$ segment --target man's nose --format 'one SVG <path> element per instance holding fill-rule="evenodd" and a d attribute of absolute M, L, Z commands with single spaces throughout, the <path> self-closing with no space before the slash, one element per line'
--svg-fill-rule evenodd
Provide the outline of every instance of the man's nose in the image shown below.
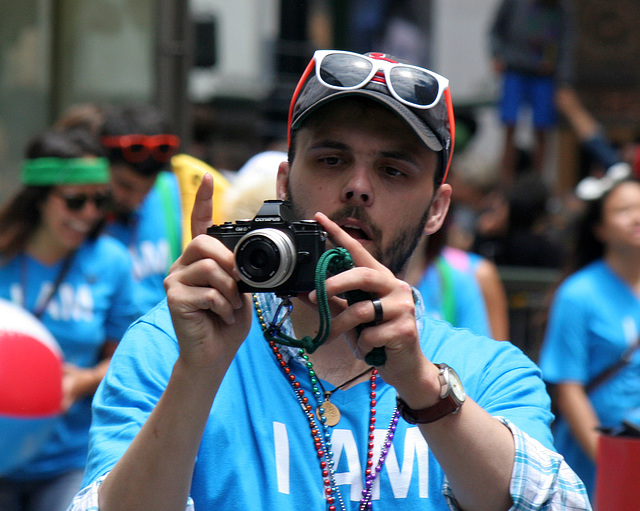
<path fill-rule="evenodd" d="M 345 202 L 361 202 L 367 205 L 371 205 L 373 198 L 373 186 L 370 172 L 368 169 L 361 167 L 352 170 L 348 180 L 342 190 L 342 200 Z"/>

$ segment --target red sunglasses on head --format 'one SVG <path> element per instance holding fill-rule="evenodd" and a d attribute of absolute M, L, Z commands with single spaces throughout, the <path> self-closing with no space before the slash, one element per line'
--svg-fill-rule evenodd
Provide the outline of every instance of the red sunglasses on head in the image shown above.
<path fill-rule="evenodd" d="M 146 135 L 138 134 L 129 134 L 131 135 L 113 136 L 108 136 L 102 137 L 101 142 L 105 147 L 110 148 L 121 149 L 124 159 L 132 163 L 139 163 L 144 161 L 151 156 L 157 161 L 163 163 L 168 162 L 172 156 L 176 154 L 180 145 L 180 141 L 179 137 L 169 134 Z"/>

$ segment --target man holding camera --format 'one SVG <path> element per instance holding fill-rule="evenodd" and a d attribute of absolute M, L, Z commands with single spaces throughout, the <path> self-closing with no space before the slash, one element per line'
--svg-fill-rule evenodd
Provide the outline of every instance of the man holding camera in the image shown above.
<path fill-rule="evenodd" d="M 172 509 L 385 510 L 398 509 L 590 509 L 584 486 L 551 446 L 549 401 L 537 368 L 515 347 L 459 330 L 424 314 L 421 299 L 400 277 L 421 233 L 433 233 L 441 226 L 450 204 L 451 188 L 445 181 L 453 144 L 453 114 L 447 80 L 431 71 L 403 64 L 386 55 L 317 50 L 300 81 L 290 105 L 289 160 L 279 165 L 277 199 L 291 201 L 297 220 L 314 219 L 347 264 L 316 281 L 316 290 L 279 297 L 255 281 L 256 294 L 238 292 L 238 282 L 247 283 L 231 250 L 216 236 L 196 236 L 166 278 L 167 300 L 133 325 L 117 349 L 109 372 L 95 398 L 91 449 L 85 483 L 71 510 Z M 192 225 L 195 235 L 207 231 L 212 182 L 205 178 L 197 196 Z M 304 250 L 303 261 L 314 255 Z"/>

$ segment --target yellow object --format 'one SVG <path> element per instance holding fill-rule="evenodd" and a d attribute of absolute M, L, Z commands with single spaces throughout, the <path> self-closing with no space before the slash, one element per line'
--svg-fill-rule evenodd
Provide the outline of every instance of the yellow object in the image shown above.
<path fill-rule="evenodd" d="M 183 249 L 191 240 L 191 214 L 195 200 L 196 192 L 205 173 L 211 174 L 214 181 L 214 187 L 212 220 L 213 224 L 219 224 L 225 221 L 223 205 L 227 191 L 230 187 L 229 181 L 219 172 L 211 166 L 196 158 L 185 154 L 179 154 L 171 158 L 171 163 L 179 184 L 182 206 L 183 230 Z"/>

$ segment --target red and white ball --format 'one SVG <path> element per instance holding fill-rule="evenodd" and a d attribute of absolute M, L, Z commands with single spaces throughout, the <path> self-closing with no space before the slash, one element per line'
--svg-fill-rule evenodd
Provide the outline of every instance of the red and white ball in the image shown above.
<path fill-rule="evenodd" d="M 61 413 L 63 356 L 59 346 L 51 334 L 37 318 L 22 308 L 0 298 L 0 476 L 5 475 L 32 457 L 47 439 Z"/>

